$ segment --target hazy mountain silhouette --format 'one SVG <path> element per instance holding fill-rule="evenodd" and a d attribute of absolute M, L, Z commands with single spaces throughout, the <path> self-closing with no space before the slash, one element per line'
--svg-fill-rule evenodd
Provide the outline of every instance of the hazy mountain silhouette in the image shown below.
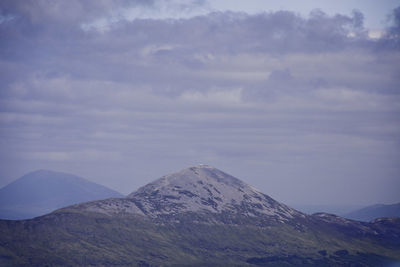
<path fill-rule="evenodd" d="M 378 218 L 385 217 L 400 217 L 400 203 L 395 203 L 397 204 L 379 204 L 368 206 L 364 208 L 360 209 L 344 214 L 343 217 L 355 220 L 364 221 L 370 221 Z"/>
<path fill-rule="evenodd" d="M 24 219 L 31 218 L 48 213 L 54 210 L 77 203 L 113 197 L 122 197 L 121 194 L 104 186 L 91 182 L 83 178 L 70 174 L 45 170 L 39 170 L 27 174 L 4 187 L 0 189 L 0 218 L 5 219 Z"/>

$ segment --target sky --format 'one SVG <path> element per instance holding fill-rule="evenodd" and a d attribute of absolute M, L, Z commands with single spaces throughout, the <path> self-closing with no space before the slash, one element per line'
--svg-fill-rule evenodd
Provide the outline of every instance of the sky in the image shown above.
<path fill-rule="evenodd" d="M 0 188 L 32 170 L 43 169 L 73 173 L 126 194 L 166 174 L 200 163 L 211 165 L 241 179 L 281 202 L 289 204 L 355 204 L 394 203 L 400 200 L 400 1 L 300 1 L 264 1 L 148 0 L 84 1 L 6 0 L 0 2 Z"/>

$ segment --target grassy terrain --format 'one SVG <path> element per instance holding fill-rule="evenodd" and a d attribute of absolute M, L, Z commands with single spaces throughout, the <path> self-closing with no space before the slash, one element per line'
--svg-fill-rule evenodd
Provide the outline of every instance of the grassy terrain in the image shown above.
<path fill-rule="evenodd" d="M 162 222 L 155 222 L 140 216 L 107 216 L 94 213 L 81 213 L 77 211 L 63 210 L 52 214 L 25 221 L 0 221 L 0 266 L 75 266 L 79 265 L 116 266 L 168 266 L 172 265 L 253 266 L 317 265 L 338 266 L 348 265 L 361 266 L 383 266 L 400 260 L 400 246 L 368 236 L 349 235 L 329 226 L 305 221 L 301 222 L 302 228 L 288 224 L 275 224 L 259 226 L 246 223 L 236 224 L 209 223 L 210 217 L 205 218 L 183 215 L 172 223 Z"/>

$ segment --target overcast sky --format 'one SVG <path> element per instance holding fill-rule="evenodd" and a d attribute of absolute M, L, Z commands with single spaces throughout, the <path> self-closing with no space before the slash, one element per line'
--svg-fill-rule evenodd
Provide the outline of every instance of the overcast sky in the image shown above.
<path fill-rule="evenodd" d="M 73 173 L 127 194 L 162 175 L 201 163 L 212 165 L 241 179 L 280 201 L 290 204 L 366 204 L 399 202 L 400 187 L 400 1 L 300 1 L 245 1 L 160 1 L 34 0 L 26 1 L 4 0 L 0 5 L 0 187 L 29 172 L 40 168 Z"/>

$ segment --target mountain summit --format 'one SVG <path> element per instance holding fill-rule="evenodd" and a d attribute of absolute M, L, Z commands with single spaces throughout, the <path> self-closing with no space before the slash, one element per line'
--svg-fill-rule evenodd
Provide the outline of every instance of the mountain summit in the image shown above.
<path fill-rule="evenodd" d="M 191 212 L 206 211 L 214 213 L 220 213 L 224 212 L 235 213 L 239 213 L 249 216 L 268 215 L 279 220 L 286 220 L 300 215 L 300 213 L 276 201 L 236 178 L 215 168 L 208 165 L 198 165 L 164 176 L 157 180 L 141 188 L 127 196 L 135 202 L 146 215 L 155 216 L 162 214 L 174 214 L 186 212 Z"/>
<path fill-rule="evenodd" d="M 127 213 L 144 215 L 153 218 L 178 215 L 190 212 L 201 214 L 238 215 L 246 217 L 252 217 L 267 216 L 272 221 L 278 221 L 283 222 L 298 217 L 304 217 L 305 215 L 285 205 L 278 202 L 249 185 L 238 179 L 211 166 L 202 164 L 197 166 L 190 167 L 182 170 L 162 177 L 140 188 L 136 191 L 130 194 L 124 199 L 110 199 L 76 205 L 75 208 L 91 211 L 109 214 L 122 214 Z"/>

